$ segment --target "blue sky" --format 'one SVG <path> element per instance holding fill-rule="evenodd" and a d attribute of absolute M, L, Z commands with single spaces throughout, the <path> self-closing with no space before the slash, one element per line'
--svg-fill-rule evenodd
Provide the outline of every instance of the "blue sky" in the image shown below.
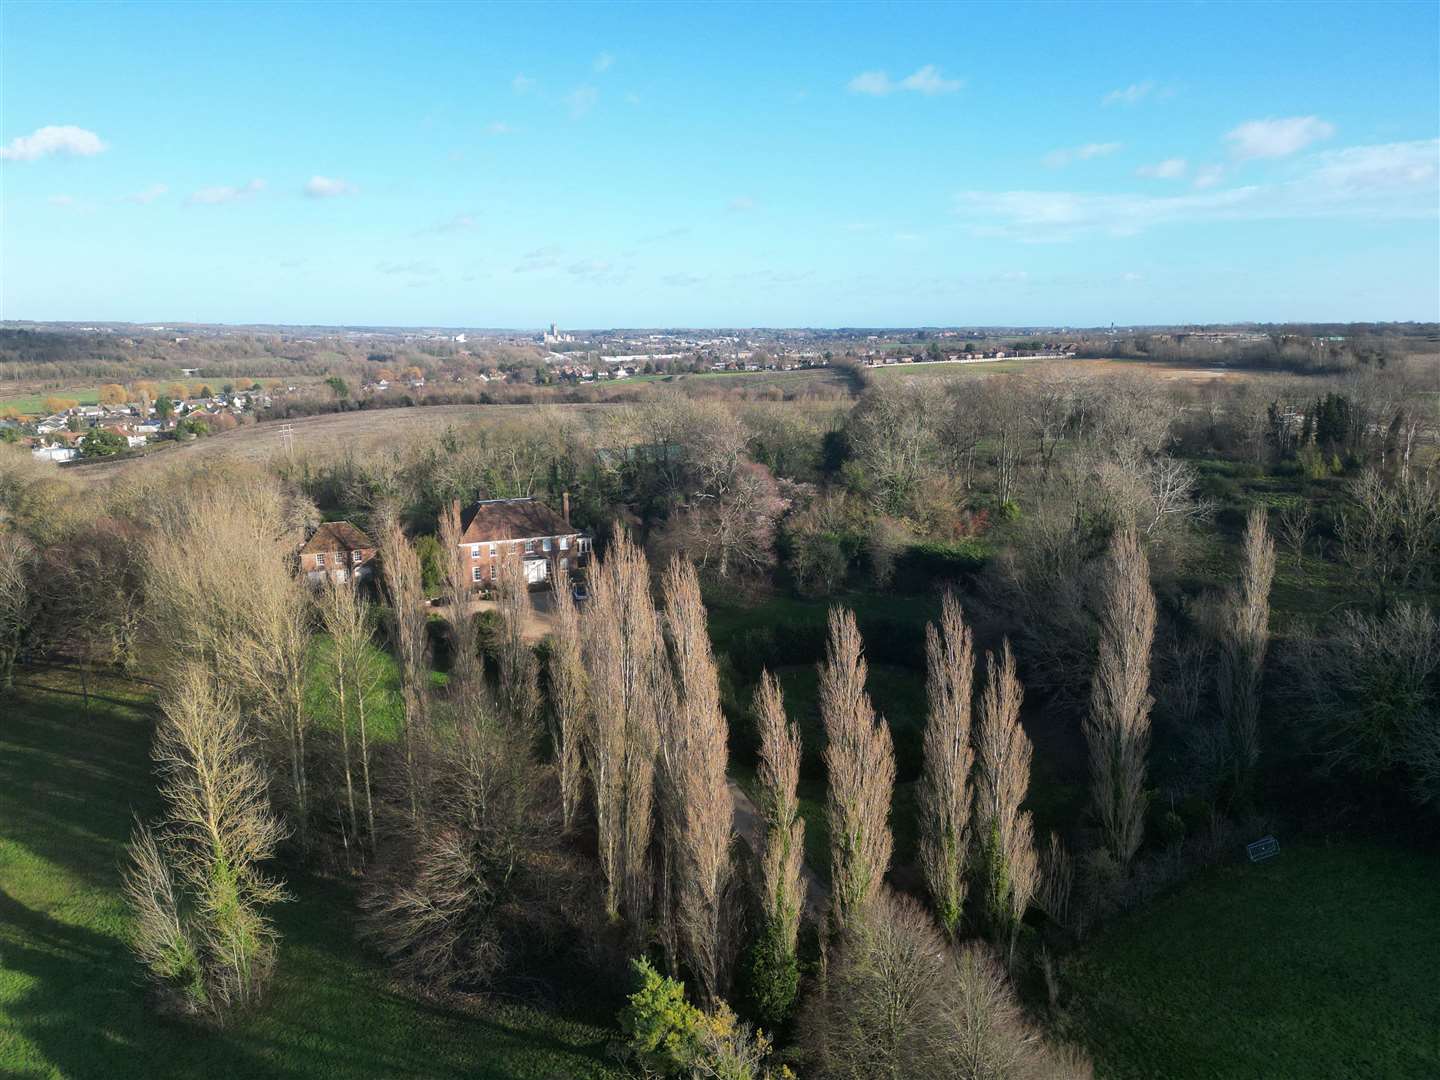
<path fill-rule="evenodd" d="M 1433 3 L 1085 5 L 529 5 L 31 4 L 0 5 L 0 318 L 529 327 L 554 319 L 565 326 L 1035 324 L 1258 320 L 1440 319 L 1440 6 Z"/>

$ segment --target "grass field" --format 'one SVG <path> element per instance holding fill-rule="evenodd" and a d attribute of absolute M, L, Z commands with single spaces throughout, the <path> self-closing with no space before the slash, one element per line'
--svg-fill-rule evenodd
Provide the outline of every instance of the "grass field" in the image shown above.
<path fill-rule="evenodd" d="M 1096 1062 L 1098 1077 L 1214 1080 L 1235 1077 L 1432 1078 L 1440 1075 L 1440 995 L 1436 989 L 1436 964 L 1440 959 L 1440 858 L 1395 849 L 1343 843 L 1285 849 L 1272 862 L 1219 867 L 1143 911 L 1117 922 L 1066 965 L 1076 1020 Z"/>
<path fill-rule="evenodd" d="M 125 944 L 127 918 L 118 890 L 118 870 L 134 812 L 150 815 L 158 809 L 148 755 L 152 718 L 147 687 L 114 679 L 99 680 L 88 718 L 63 671 L 19 674 L 25 686 L 0 704 L 0 1067 L 5 1078 L 134 1078 L 309 1077 L 542 1078 L 610 1076 L 607 1029 L 523 1006 L 465 998 L 421 999 L 397 984 L 354 940 L 354 901 L 346 884 L 285 873 L 295 900 L 276 909 L 282 941 L 277 979 L 264 1009 L 221 1032 L 203 1031 L 159 1018 L 147 1007 L 140 973 Z"/>
<path fill-rule="evenodd" d="M 47 398 L 54 397 L 76 401 L 79 405 L 93 405 L 99 402 L 99 391 L 97 387 L 55 390 L 34 393 L 5 398 L 0 398 L 0 412 L 12 407 L 27 416 L 40 416 L 45 412 L 44 402 Z"/>

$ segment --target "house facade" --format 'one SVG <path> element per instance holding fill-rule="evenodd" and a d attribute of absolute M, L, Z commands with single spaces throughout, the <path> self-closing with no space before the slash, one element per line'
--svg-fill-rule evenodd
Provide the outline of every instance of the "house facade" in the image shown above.
<path fill-rule="evenodd" d="M 361 529 L 347 521 L 322 523 L 299 550 L 300 570 L 310 584 L 318 585 L 328 580 L 338 582 L 365 580 L 373 574 L 377 547 L 375 542 Z"/>
<path fill-rule="evenodd" d="M 549 580 L 553 567 L 570 573 L 582 565 L 590 553 L 591 541 L 568 523 L 568 494 L 559 513 L 533 498 L 481 500 L 460 513 L 461 531 L 459 546 L 471 569 L 471 581 L 476 588 L 492 588 L 498 579 L 502 553 L 508 549 L 519 555 L 528 581 L 533 584 Z"/>

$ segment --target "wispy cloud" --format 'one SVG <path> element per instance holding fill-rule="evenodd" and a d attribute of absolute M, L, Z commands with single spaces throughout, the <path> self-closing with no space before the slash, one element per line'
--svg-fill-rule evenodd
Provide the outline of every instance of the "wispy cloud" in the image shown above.
<path fill-rule="evenodd" d="M 847 85 L 849 92 L 873 96 L 886 96 L 899 92 L 912 92 L 930 96 L 957 92 L 964 87 L 964 80 L 945 78 L 937 66 L 928 63 L 902 79 L 895 81 L 882 69 L 863 72 L 851 79 Z"/>
<path fill-rule="evenodd" d="M 535 79 L 528 77 L 522 73 L 517 73 L 511 81 L 511 87 L 513 92 L 518 95 L 523 95 L 528 93 L 535 89 L 537 82 Z"/>
<path fill-rule="evenodd" d="M 76 201 L 73 196 L 66 194 L 51 195 L 47 199 L 47 203 L 52 206 L 59 207 L 71 207 L 75 205 Z"/>
<path fill-rule="evenodd" d="M 584 116 L 594 107 L 598 100 L 599 92 L 594 86 L 583 85 L 576 88 L 563 99 L 573 120 Z"/>
<path fill-rule="evenodd" d="M 143 205 L 148 204 L 166 195 L 169 191 L 168 186 L 162 183 L 152 185 L 141 191 L 132 194 L 125 197 L 125 201 Z"/>
<path fill-rule="evenodd" d="M 501 136 L 511 134 L 513 129 L 505 122 L 497 120 L 489 124 L 485 129 L 487 134 L 493 136 Z"/>
<path fill-rule="evenodd" d="M 1227 133 L 1225 137 L 1233 156 L 1241 160 L 1275 158 L 1289 156 L 1318 141 L 1330 138 L 1336 130 L 1333 125 L 1314 116 L 1254 120 L 1244 123 Z"/>
<path fill-rule="evenodd" d="M 218 205 L 248 199 L 262 192 L 267 187 L 263 179 L 253 179 L 242 186 L 216 186 L 201 188 L 191 194 L 187 201 L 193 205 Z"/>
<path fill-rule="evenodd" d="M 420 260 L 399 261 L 387 260 L 378 263 L 376 268 L 380 272 L 387 275 L 409 276 L 419 278 L 425 278 L 432 277 L 438 274 L 438 270 L 433 264 Z"/>
<path fill-rule="evenodd" d="M 513 272 L 517 274 L 533 272 L 551 269 L 559 265 L 562 249 L 557 246 L 549 245 L 529 251 L 522 256 L 520 261 L 514 268 Z"/>
<path fill-rule="evenodd" d="M 738 196 L 730 200 L 726 205 L 726 211 L 733 213 L 747 212 L 754 209 L 756 205 L 755 200 L 748 196 Z"/>
<path fill-rule="evenodd" d="M 1197 169 L 1193 182 L 1194 187 L 1201 189 L 1208 189 L 1216 186 L 1223 180 L 1226 173 L 1225 166 L 1218 164 L 1208 164 Z"/>
<path fill-rule="evenodd" d="M 465 213 L 460 213 L 449 219 L 419 231 L 417 235 L 436 234 L 450 234 L 467 231 L 478 227 L 480 223 L 476 216 Z"/>
<path fill-rule="evenodd" d="M 691 287 L 705 283 L 708 279 L 707 275 L 684 272 L 676 272 L 664 275 L 660 280 L 663 284 L 673 287 Z"/>
<path fill-rule="evenodd" d="M 1176 157 L 1167 159 L 1151 164 L 1143 165 L 1136 169 L 1136 174 L 1142 177 L 1160 179 L 1180 179 L 1184 177 L 1188 168 L 1188 162 L 1183 158 Z"/>
<path fill-rule="evenodd" d="M 1310 157 L 1299 174 L 1283 182 L 1232 187 L 1181 195 L 1155 196 L 1132 193 L 1103 194 L 1057 191 L 965 191 L 956 196 L 955 211 L 978 234 L 1004 237 L 1026 242 L 1057 242 L 1096 232 L 1130 236 L 1160 225 L 1197 222 L 1294 219 L 1434 219 L 1440 207 L 1440 140 L 1355 147 Z"/>
<path fill-rule="evenodd" d="M 612 268 L 611 264 L 607 261 L 592 259 L 586 259 L 570 264 L 566 269 L 568 273 L 574 276 L 592 278 L 604 276 L 609 273 Z"/>
<path fill-rule="evenodd" d="M 602 52 L 597 55 L 592 64 L 593 70 L 597 73 L 603 73 L 609 70 L 615 64 L 615 58 L 610 52 Z"/>
<path fill-rule="evenodd" d="M 1142 82 L 1133 83 L 1123 88 L 1110 91 L 1102 99 L 1102 105 L 1107 106 L 1120 105 L 1133 106 L 1150 97 L 1156 90 L 1155 81 L 1147 80 Z"/>
<path fill-rule="evenodd" d="M 343 179 L 314 175 L 304 186 L 304 194 L 311 198 L 330 198 L 351 195 L 358 193 L 358 187 Z"/>
<path fill-rule="evenodd" d="M 45 157 L 56 155 L 91 156 L 104 152 L 108 147 L 95 132 L 72 125 L 50 125 L 41 127 L 30 134 L 16 137 L 6 147 L 0 147 L 0 159 L 14 161 L 33 161 Z"/>
<path fill-rule="evenodd" d="M 1043 163 L 1050 168 L 1061 168 L 1075 161 L 1107 156 L 1121 149 L 1122 144 L 1118 142 L 1105 142 L 1103 143 L 1090 143 L 1071 148 L 1056 149 L 1044 156 Z"/>

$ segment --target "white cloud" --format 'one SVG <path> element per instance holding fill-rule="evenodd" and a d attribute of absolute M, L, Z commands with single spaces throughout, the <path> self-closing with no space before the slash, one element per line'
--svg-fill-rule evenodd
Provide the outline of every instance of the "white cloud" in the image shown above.
<path fill-rule="evenodd" d="M 34 161 L 46 156 L 59 155 L 94 156 L 109 148 L 94 132 L 72 125 L 50 125 L 39 128 L 31 134 L 14 138 L 9 145 L 0 149 L 0 159 L 15 161 Z"/>
<path fill-rule="evenodd" d="M 1152 81 L 1148 80 L 1143 82 L 1130 84 L 1129 86 L 1109 92 L 1102 99 L 1102 105 L 1109 106 L 1118 104 L 1130 106 L 1136 105 L 1150 96 L 1156 90 L 1156 84 Z"/>
<path fill-rule="evenodd" d="M 1168 158 L 1153 164 L 1140 166 L 1136 171 L 1137 175 L 1148 178 L 1165 179 L 1179 179 L 1184 177 L 1188 168 L 1188 162 L 1183 158 Z"/>
<path fill-rule="evenodd" d="M 354 185 L 342 179 L 315 175 L 304 185 L 304 193 L 310 198 L 329 198 L 356 194 L 359 190 Z"/>
<path fill-rule="evenodd" d="M 1224 178 L 1226 170 L 1224 166 L 1219 164 L 1209 164 L 1198 169 L 1192 184 L 1199 189 L 1206 189 L 1216 186 Z"/>
<path fill-rule="evenodd" d="M 488 135 L 495 136 L 500 136 L 512 133 L 512 128 L 506 123 L 502 121 L 494 121 L 485 128 Z"/>
<path fill-rule="evenodd" d="M 676 272 L 665 275 L 661 278 L 663 284 L 674 287 L 690 287 L 701 284 L 708 280 L 708 276 L 683 272 Z"/>
<path fill-rule="evenodd" d="M 58 194 L 47 197 L 47 201 L 50 205 L 58 207 L 70 207 L 74 205 L 76 201 L 73 196 L 66 194 Z"/>
<path fill-rule="evenodd" d="M 885 71 L 881 70 L 863 72 L 851 79 L 847 86 L 849 92 L 874 96 L 885 96 L 902 91 L 914 92 L 929 96 L 956 92 L 963 87 L 964 81 L 960 79 L 946 79 L 937 66 L 927 64 L 899 81 L 893 81 Z"/>
<path fill-rule="evenodd" d="M 1331 137 L 1336 130 L 1333 125 L 1314 116 L 1253 120 L 1240 125 L 1226 134 L 1225 139 L 1229 143 L 1233 156 L 1242 160 L 1256 158 L 1276 158 L 1291 155 L 1318 141 Z"/>
<path fill-rule="evenodd" d="M 945 79 L 935 65 L 925 65 L 900 82 L 902 89 L 928 95 L 933 95 L 957 92 L 964 86 L 963 79 Z"/>
<path fill-rule="evenodd" d="M 265 181 L 261 179 L 253 179 L 241 187 L 227 186 L 216 186 L 199 189 L 189 196 L 188 203 L 195 205 L 215 205 L 237 201 L 252 197 L 265 189 Z"/>
<path fill-rule="evenodd" d="M 567 271 L 572 275 L 586 277 L 596 277 L 605 275 L 611 268 L 611 263 L 600 260 L 589 259 L 576 262 L 567 267 Z"/>
<path fill-rule="evenodd" d="M 549 245 L 529 251 L 523 255 L 520 263 L 512 271 L 517 274 L 552 269 L 558 265 L 562 249 L 557 246 Z"/>
<path fill-rule="evenodd" d="M 460 213 L 448 220 L 419 231 L 419 235 L 432 234 L 446 234 L 460 232 L 479 227 L 480 221 L 472 214 Z"/>
<path fill-rule="evenodd" d="M 168 186 L 164 184 L 155 184 L 143 190 L 125 197 L 125 201 L 144 205 L 148 204 L 168 194 Z"/>
<path fill-rule="evenodd" d="M 1440 213 L 1440 139 L 1360 147 L 1310 156 L 1293 178 L 1282 182 L 1233 187 L 1180 195 L 1155 196 L 1132 193 L 1103 194 L 1057 191 L 965 191 L 955 197 L 955 211 L 977 234 L 1004 237 L 1025 242 L 1056 242 L 1087 234 L 1133 235 L 1156 226 L 1175 223 L 1301 219 L 1434 220 Z"/>
<path fill-rule="evenodd" d="M 754 209 L 756 204 L 753 198 L 746 196 L 739 196 L 730 200 L 726 206 L 727 211 L 732 212 L 746 212 Z"/>
<path fill-rule="evenodd" d="M 609 70 L 613 65 L 615 61 L 615 57 L 608 52 L 602 52 L 597 56 L 593 62 L 593 70 L 597 73 L 603 73 Z"/>
<path fill-rule="evenodd" d="M 1043 162 L 1048 168 L 1061 168 L 1076 160 L 1086 160 L 1110 155 L 1121 148 L 1122 144 L 1118 142 L 1108 142 L 1106 143 L 1091 143 L 1072 148 L 1065 148 L 1052 151 L 1044 157 Z"/>
<path fill-rule="evenodd" d="M 564 101 L 573 120 L 582 117 L 592 109 L 598 100 L 599 92 L 594 86 L 583 85 L 578 87 L 569 94 L 565 96 Z"/>
<path fill-rule="evenodd" d="M 535 79 L 527 77 L 522 72 L 515 75 L 511 82 L 512 91 L 517 94 L 521 95 L 526 94 L 533 90 L 537 84 Z"/>
<path fill-rule="evenodd" d="M 1127 272 L 1122 275 L 1122 280 L 1132 283 L 1144 280 L 1143 275 L 1135 272 Z"/>

